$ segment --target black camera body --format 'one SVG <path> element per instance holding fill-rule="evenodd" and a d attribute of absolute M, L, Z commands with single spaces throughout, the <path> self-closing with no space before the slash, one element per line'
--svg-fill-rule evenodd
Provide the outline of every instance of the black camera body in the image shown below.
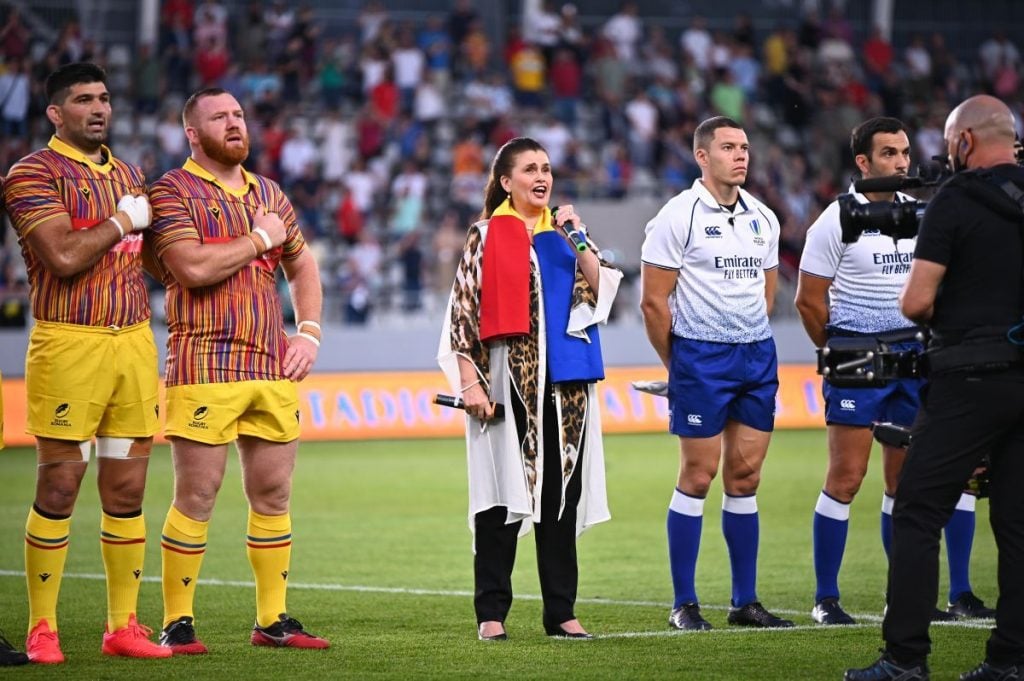
<path fill-rule="evenodd" d="M 840 210 L 840 223 L 843 243 L 855 243 L 863 232 L 872 231 L 889 236 L 896 240 L 916 237 L 927 203 L 915 200 L 905 201 L 859 203 L 853 194 L 843 194 L 837 198 Z M 854 182 L 854 190 L 861 193 L 886 193 L 939 185 L 952 175 L 944 157 L 936 157 L 932 162 L 920 165 L 916 176 L 896 176 L 864 179 Z"/>
<path fill-rule="evenodd" d="M 883 445 L 901 448 L 907 448 L 912 442 L 911 428 L 890 422 L 874 422 L 871 427 L 874 439 Z M 989 456 L 985 455 L 977 469 L 967 483 L 965 490 L 979 498 L 989 497 L 990 475 L 990 461 Z"/>
<path fill-rule="evenodd" d="M 837 197 L 840 209 L 840 223 L 843 243 L 855 243 L 864 231 L 874 231 L 891 237 L 895 240 L 913 238 L 917 235 L 920 222 L 927 204 L 920 201 L 904 201 L 859 203 L 853 194 L 844 194 Z"/>
<path fill-rule="evenodd" d="M 924 331 L 917 329 L 875 336 L 836 336 L 829 338 L 824 347 L 817 349 L 817 373 L 834 386 L 844 388 L 859 388 L 882 387 L 892 380 L 902 378 L 917 378 L 922 376 L 922 351 L 917 349 L 895 349 L 895 345 L 915 341 L 923 346 L 926 339 Z"/>

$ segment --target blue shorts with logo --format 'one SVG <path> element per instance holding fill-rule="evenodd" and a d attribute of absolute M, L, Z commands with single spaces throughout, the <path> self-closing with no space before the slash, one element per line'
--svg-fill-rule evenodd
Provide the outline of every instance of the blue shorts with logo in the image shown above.
<path fill-rule="evenodd" d="M 890 422 L 908 427 L 912 425 L 920 405 L 919 393 L 923 380 L 918 378 L 894 379 L 882 387 L 838 388 L 831 385 L 826 381 L 822 381 L 822 392 L 825 404 L 825 419 L 827 425 L 843 425 L 869 427 L 875 421 Z M 912 349 L 923 350 L 921 343 L 899 343 L 890 345 L 891 350 L 904 351 Z"/>
<path fill-rule="evenodd" d="M 723 431 L 728 420 L 734 420 L 761 431 L 770 432 L 774 429 L 775 410 L 778 381 L 776 348 L 772 338 L 750 343 L 720 343 L 687 339 L 673 336 L 668 392 L 670 412 L 670 432 L 685 437 L 705 438 L 717 435 Z"/>

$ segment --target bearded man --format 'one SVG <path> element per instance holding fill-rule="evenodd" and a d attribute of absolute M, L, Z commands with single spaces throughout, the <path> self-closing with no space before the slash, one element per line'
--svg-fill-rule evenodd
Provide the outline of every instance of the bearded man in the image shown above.
<path fill-rule="evenodd" d="M 302 625 L 286 613 L 286 590 L 291 550 L 290 492 L 300 430 L 297 383 L 307 376 L 319 351 L 322 296 L 318 266 L 303 238 L 292 205 L 276 183 L 242 168 L 250 147 L 243 108 L 232 95 L 217 87 L 193 93 L 183 108 L 183 125 L 192 151 L 182 168 L 169 171 L 150 188 L 153 210 L 152 243 L 167 291 L 166 308 L 168 327 L 166 433 L 171 442 L 174 473 L 174 497 L 162 531 L 162 563 L 164 615 L 161 643 L 179 654 L 203 654 L 208 649 L 195 635 L 193 598 L 207 541 L 207 528 L 224 474 L 229 443 L 236 441 L 249 510 L 246 544 L 256 586 L 256 621 L 250 638 L 253 645 L 304 648 L 328 648 L 328 641 L 304 631 Z M 274 275 L 279 265 L 287 279 L 298 323 L 295 334 L 287 335 Z"/>

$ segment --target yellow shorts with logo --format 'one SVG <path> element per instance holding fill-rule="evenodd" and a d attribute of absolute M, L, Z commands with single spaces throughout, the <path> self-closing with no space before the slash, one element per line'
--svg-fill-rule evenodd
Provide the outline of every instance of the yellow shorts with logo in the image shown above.
<path fill-rule="evenodd" d="M 117 329 L 46 322 L 37 322 L 31 333 L 26 361 L 27 432 L 32 435 L 79 442 L 98 436 L 128 438 L 153 436 L 158 431 L 158 354 L 148 321 L 127 328 Z"/>
<path fill-rule="evenodd" d="M 296 383 L 288 380 L 251 380 L 223 383 L 181 385 L 168 387 L 166 404 L 167 418 L 165 433 L 167 437 L 180 437 L 211 445 L 227 444 L 237 439 L 239 435 L 250 436 L 273 442 L 289 442 L 298 438 L 300 433 L 298 392 Z"/>

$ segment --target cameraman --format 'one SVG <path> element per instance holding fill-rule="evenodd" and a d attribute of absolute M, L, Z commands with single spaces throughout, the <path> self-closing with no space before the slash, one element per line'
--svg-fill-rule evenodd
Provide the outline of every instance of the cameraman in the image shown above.
<path fill-rule="evenodd" d="M 846 680 L 928 679 L 929 615 L 938 590 L 938 545 L 940 529 L 951 515 L 965 483 L 986 453 L 990 456 L 990 518 L 999 552 L 996 626 L 989 637 L 985 662 L 962 676 L 961 680 L 1016 679 L 1024 659 L 1024 581 L 1019 576 L 1024 560 L 1024 409 L 1024 354 L 1008 339 L 1015 338 L 1024 310 L 1024 217 L 1020 204 L 1009 196 L 1024 190 L 1024 171 L 1014 163 L 1014 120 L 1006 104 L 982 94 L 966 100 L 950 113 L 944 130 L 951 164 L 957 174 L 941 188 L 924 215 L 909 279 L 901 296 L 901 310 L 911 320 L 929 325 L 934 335 L 928 353 L 929 372 L 895 502 L 893 543 L 889 577 L 889 605 L 882 629 L 887 649 L 870 668 L 846 670 Z"/>
<path fill-rule="evenodd" d="M 824 347 L 829 337 L 840 336 L 914 335 L 915 325 L 900 313 L 898 296 L 908 276 L 915 238 L 896 240 L 869 223 L 854 243 L 843 243 L 841 217 L 843 209 L 838 199 L 829 205 L 809 230 L 802 256 L 795 303 L 807 334 L 817 347 Z M 920 378 L 904 378 L 891 381 L 883 387 L 837 387 L 823 380 L 829 459 L 825 482 L 816 504 L 813 522 L 813 555 L 817 583 L 812 618 L 821 625 L 855 624 L 839 603 L 838 575 L 844 554 L 851 506 L 867 471 L 872 442 L 871 423 L 883 420 L 910 427 L 919 407 Z M 850 145 L 856 166 L 864 179 L 905 176 L 910 166 L 910 146 L 906 126 L 896 118 L 878 117 L 867 120 L 852 131 Z M 964 493 L 946 529 L 950 574 L 949 613 L 933 609 L 933 619 L 955 619 L 955 615 L 990 618 L 995 614 L 974 595 L 969 580 L 969 563 L 975 528 L 974 497 Z M 884 489 L 881 513 L 881 541 L 888 557 L 891 543 L 893 497 L 906 452 L 902 447 L 882 445 Z M 850 192 L 858 205 L 873 202 L 914 202 L 912 197 L 898 193 L 857 194 L 851 184 Z M 914 341 L 889 346 L 898 351 L 923 351 L 921 344 Z"/>

